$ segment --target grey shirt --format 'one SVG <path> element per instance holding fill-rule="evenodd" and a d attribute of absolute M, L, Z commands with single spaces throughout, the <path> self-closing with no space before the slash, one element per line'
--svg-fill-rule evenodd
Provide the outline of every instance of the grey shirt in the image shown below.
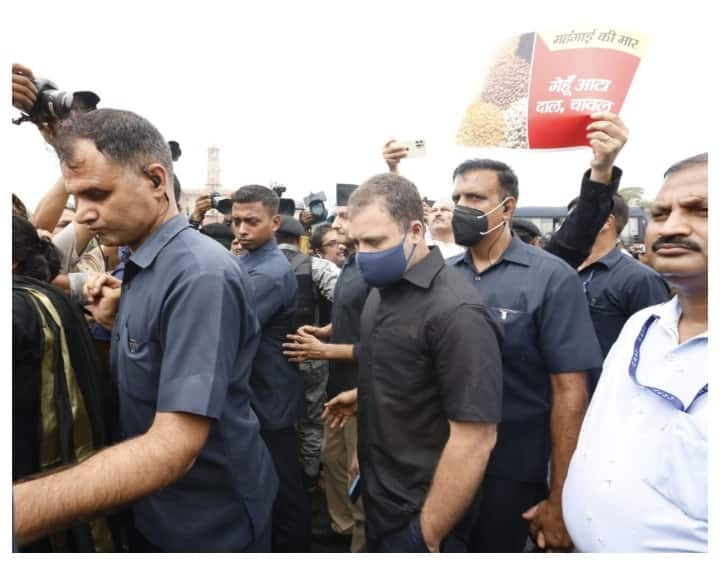
<path fill-rule="evenodd" d="M 122 434 L 128 438 L 147 432 L 157 412 L 184 412 L 205 416 L 212 420 L 207 441 L 190 470 L 175 483 L 133 504 L 134 527 L 152 543 L 167 551 L 240 552 L 269 526 L 272 505 L 278 485 L 273 463 L 259 432 L 259 422 L 250 405 L 249 375 L 260 336 L 248 273 L 231 254 L 207 237 L 190 228 L 185 217 L 177 215 L 154 232 L 130 257 L 125 270 L 120 304 L 112 334 L 111 368 L 118 382 Z"/>

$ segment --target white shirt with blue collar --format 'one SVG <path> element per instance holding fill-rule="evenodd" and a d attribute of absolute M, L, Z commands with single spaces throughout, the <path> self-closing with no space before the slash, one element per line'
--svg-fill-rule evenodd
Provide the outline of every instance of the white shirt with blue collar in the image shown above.
<path fill-rule="evenodd" d="M 605 360 L 599 383 L 584 420 L 576 449 L 570 464 L 562 498 L 565 525 L 578 551 L 585 552 L 706 552 L 708 531 L 707 450 L 707 331 L 679 345 L 678 324 L 682 310 L 675 296 L 668 302 L 640 310 L 629 319 Z"/>

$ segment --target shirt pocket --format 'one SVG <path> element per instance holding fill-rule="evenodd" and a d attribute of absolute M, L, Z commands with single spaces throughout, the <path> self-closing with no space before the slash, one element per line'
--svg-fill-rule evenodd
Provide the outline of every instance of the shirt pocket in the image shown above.
<path fill-rule="evenodd" d="M 508 308 L 500 307 L 491 307 L 491 311 L 503 329 L 502 354 L 503 358 L 517 360 L 526 361 L 531 358 L 535 357 L 535 328 L 532 315 L 526 312 Z"/>
<path fill-rule="evenodd" d="M 679 410 L 675 410 L 669 423 L 650 442 L 649 457 L 642 480 L 690 517 L 699 520 L 707 521 L 708 507 L 707 475 L 707 450 L 708 444 L 705 423 L 694 416 Z"/>
<path fill-rule="evenodd" d="M 161 360 L 160 344 L 153 340 L 145 333 L 132 330 L 127 321 L 122 327 L 119 337 L 120 356 L 118 380 L 119 385 L 131 396 L 143 400 L 153 402 L 157 399 Z"/>

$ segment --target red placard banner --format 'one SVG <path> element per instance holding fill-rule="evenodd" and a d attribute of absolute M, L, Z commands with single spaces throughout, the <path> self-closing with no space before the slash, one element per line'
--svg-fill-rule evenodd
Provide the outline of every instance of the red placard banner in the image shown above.
<path fill-rule="evenodd" d="M 469 146 L 492 146 L 516 148 L 564 148 L 588 145 L 585 128 L 590 121 L 590 114 L 597 112 L 619 113 L 647 43 L 647 38 L 643 34 L 595 28 L 587 31 L 525 33 L 503 45 L 487 75 L 481 92 L 468 106 L 457 134 L 458 144 Z"/>

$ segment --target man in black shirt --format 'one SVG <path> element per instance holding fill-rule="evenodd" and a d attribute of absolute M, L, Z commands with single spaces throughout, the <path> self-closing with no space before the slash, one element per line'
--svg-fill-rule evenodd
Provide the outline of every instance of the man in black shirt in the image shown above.
<path fill-rule="evenodd" d="M 619 335 L 622 328 L 629 317 L 641 309 L 668 301 L 670 297 L 668 286 L 657 272 L 623 253 L 616 245 L 617 239 L 627 223 L 629 210 L 622 196 L 615 194 L 613 198 L 613 209 L 597 236 L 590 254 L 584 262 L 578 267 L 594 328 L 604 357 L 606 356 Z M 601 367 L 588 370 L 588 393 L 591 398 L 597 385 L 601 372 Z M 578 199 L 576 198 L 567 206 L 571 216 L 574 214 Z"/>
<path fill-rule="evenodd" d="M 414 185 L 399 175 L 387 174 L 372 177 L 351 196 L 349 207 L 351 232 L 358 245 L 357 264 L 364 279 L 372 288 L 362 313 L 357 397 L 347 393 L 328 405 L 329 412 L 347 410 L 358 399 L 358 450 L 369 550 L 387 552 L 464 551 L 473 517 L 471 510 L 496 438 L 496 423 L 500 420 L 502 381 L 500 349 L 501 329 L 481 303 L 476 291 L 454 269 L 447 267 L 438 248 L 429 249 L 424 239 L 422 199 Z"/>

